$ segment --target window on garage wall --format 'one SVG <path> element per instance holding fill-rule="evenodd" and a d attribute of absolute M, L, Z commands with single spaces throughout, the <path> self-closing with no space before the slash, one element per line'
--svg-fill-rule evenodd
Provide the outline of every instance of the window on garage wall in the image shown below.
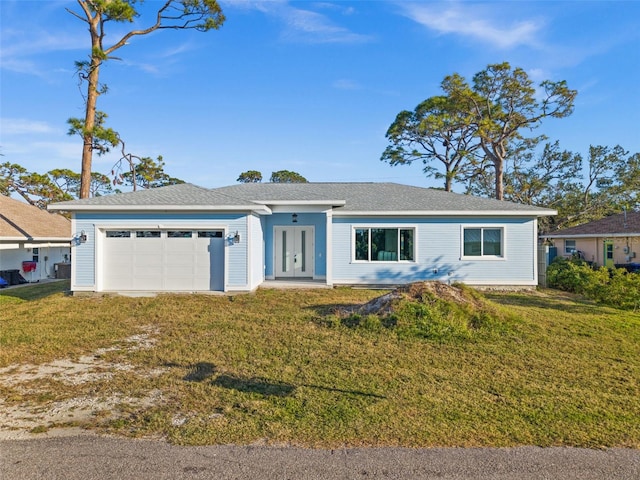
<path fill-rule="evenodd" d="M 139 238 L 160 238 L 161 236 L 161 232 L 159 231 L 147 230 L 143 231 L 136 231 L 136 237 Z"/>
<path fill-rule="evenodd" d="M 167 231 L 167 237 L 170 238 L 191 238 L 192 236 L 192 231 Z"/>

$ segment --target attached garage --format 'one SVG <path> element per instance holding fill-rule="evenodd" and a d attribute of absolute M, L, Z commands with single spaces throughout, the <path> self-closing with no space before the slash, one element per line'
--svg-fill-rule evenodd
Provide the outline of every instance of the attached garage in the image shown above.
<path fill-rule="evenodd" d="M 140 230 L 104 229 L 102 233 L 102 291 L 223 291 L 225 255 L 224 231 L 220 229 L 208 230 L 168 230 L 156 229 Z"/>

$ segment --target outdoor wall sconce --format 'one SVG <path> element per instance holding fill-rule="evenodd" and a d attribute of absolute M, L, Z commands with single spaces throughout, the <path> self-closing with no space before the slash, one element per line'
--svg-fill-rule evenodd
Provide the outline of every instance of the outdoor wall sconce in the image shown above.
<path fill-rule="evenodd" d="M 298 219 L 297 221 L 298 216 L 297 213 L 293 213 L 292 216 L 292 223 L 297 223 Z"/>
<path fill-rule="evenodd" d="M 236 244 L 240 243 L 240 236 L 238 231 L 236 231 L 233 237 L 233 243 Z"/>
<path fill-rule="evenodd" d="M 84 230 L 82 230 L 79 237 L 79 242 L 81 243 L 85 243 L 87 240 L 87 236 Z"/>

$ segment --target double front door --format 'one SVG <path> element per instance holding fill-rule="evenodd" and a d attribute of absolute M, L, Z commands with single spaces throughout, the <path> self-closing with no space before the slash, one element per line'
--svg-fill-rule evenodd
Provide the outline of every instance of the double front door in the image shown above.
<path fill-rule="evenodd" d="M 289 277 L 296 278 L 313 277 L 314 271 L 314 230 L 312 226 L 280 226 L 274 228 L 275 240 L 275 262 L 274 269 L 276 278 Z"/>

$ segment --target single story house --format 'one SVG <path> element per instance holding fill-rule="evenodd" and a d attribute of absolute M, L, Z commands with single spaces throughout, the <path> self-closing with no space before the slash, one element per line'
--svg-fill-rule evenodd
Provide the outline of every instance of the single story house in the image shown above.
<path fill-rule="evenodd" d="M 20 276 L 27 281 L 35 281 L 56 276 L 56 268 L 62 265 L 68 266 L 71 259 L 71 221 L 62 215 L 50 213 L 22 201 L 0 194 L 0 276 L 10 283 L 19 283 L 14 280 Z"/>
<path fill-rule="evenodd" d="M 81 241 L 73 247 L 72 290 L 76 292 L 171 291 L 252 291 L 268 280 L 313 281 L 327 285 L 392 285 L 424 280 L 467 283 L 471 285 L 534 287 L 537 283 L 537 217 L 556 214 L 553 210 L 392 183 L 248 183 L 211 189 L 185 184 L 53 204 L 49 209 L 72 212 L 72 234 Z"/>
<path fill-rule="evenodd" d="M 640 262 L 640 231 L 640 212 L 627 212 L 613 215 L 577 226 L 557 231 L 544 235 L 544 238 L 552 242 L 557 248 L 557 254 L 568 258 L 576 254 L 588 261 L 598 266 L 604 266 L 612 268 L 616 265 L 626 265 Z"/>

